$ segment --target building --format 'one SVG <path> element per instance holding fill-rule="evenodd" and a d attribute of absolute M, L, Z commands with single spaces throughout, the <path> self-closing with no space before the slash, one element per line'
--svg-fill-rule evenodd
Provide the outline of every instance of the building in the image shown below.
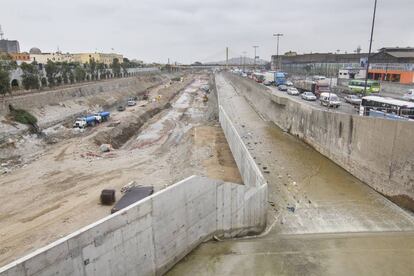
<path fill-rule="evenodd" d="M 77 54 L 73 54 L 73 57 L 75 62 L 84 63 L 89 63 L 91 59 L 94 59 L 96 63 L 97 62 L 103 63 L 107 65 L 111 65 L 112 64 L 114 59 L 117 58 L 121 64 L 123 61 L 123 55 L 112 53 L 75 53 Z"/>
<path fill-rule="evenodd" d="M 55 62 L 66 62 L 71 63 L 69 62 L 74 62 L 74 58 L 72 54 L 66 53 L 57 52 L 55 53 L 46 53 L 30 54 L 30 62 L 36 62 L 39 64 L 46 64 L 49 60 Z"/>
<path fill-rule="evenodd" d="M 368 55 L 369 54 L 363 53 L 344 54 L 324 53 L 292 54 L 295 52 L 288 52 L 287 54 L 279 56 L 281 70 L 293 74 L 308 75 L 322 75 L 336 77 L 339 70 L 346 69 L 361 68 Z M 275 70 L 278 68 L 276 55 L 273 55 L 271 63 L 272 69 Z"/>
<path fill-rule="evenodd" d="M 362 68 L 350 68 L 340 69 L 338 73 L 338 79 L 364 79 L 366 75 L 366 68 L 360 67 Z"/>
<path fill-rule="evenodd" d="M 17 40 L 12 40 L 0 39 L 0 52 L 11 53 L 18 53 L 20 52 L 20 48 L 19 43 Z"/>
<path fill-rule="evenodd" d="M 16 61 L 17 64 L 19 64 L 23 62 L 29 63 L 31 62 L 30 55 L 29 53 L 9 53 L 9 56 L 13 59 L 11 60 Z"/>
<path fill-rule="evenodd" d="M 322 75 L 346 79 L 351 78 L 365 78 L 366 65 L 368 54 L 364 53 L 341 54 L 327 53 L 316 53 L 297 55 L 292 55 L 291 52 L 279 57 L 281 66 L 277 66 L 276 56 L 272 56 L 272 67 L 274 70 L 279 67 L 284 71 L 292 74 L 305 75 Z M 393 47 L 388 47 L 382 49 L 370 56 L 370 65 L 368 77 L 369 79 L 399 83 L 404 84 L 414 84 L 414 48 L 410 47 L 405 48 Z"/>
<path fill-rule="evenodd" d="M 379 49 L 379 52 L 371 56 L 370 61 L 370 67 L 368 77 L 370 79 L 393 82 L 404 84 L 414 84 L 414 48 L 410 47 L 405 48 L 393 47 Z"/>

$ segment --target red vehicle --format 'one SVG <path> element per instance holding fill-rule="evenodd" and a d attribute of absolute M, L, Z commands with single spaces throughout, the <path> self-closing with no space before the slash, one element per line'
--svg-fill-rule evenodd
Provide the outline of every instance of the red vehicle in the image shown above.
<path fill-rule="evenodd" d="M 253 73 L 252 76 L 255 81 L 259 83 L 263 83 L 265 79 L 265 75 L 262 73 Z"/>
<path fill-rule="evenodd" d="M 330 92 L 330 88 L 329 81 L 325 80 L 315 80 L 317 81 L 309 80 L 299 80 L 294 82 L 294 86 L 302 92 L 307 91 L 314 93 L 318 98 L 320 97 L 321 93 L 328 93 Z"/>

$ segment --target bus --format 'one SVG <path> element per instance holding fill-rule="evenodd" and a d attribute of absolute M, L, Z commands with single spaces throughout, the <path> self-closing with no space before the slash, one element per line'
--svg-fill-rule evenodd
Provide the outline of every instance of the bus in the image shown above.
<path fill-rule="evenodd" d="M 364 91 L 365 84 L 365 80 L 352 80 L 348 82 L 348 87 L 352 92 L 359 93 L 363 93 Z M 368 80 L 367 83 L 367 90 L 366 88 L 367 93 L 379 93 L 381 87 L 379 82 L 377 81 Z"/>
<path fill-rule="evenodd" d="M 406 101 L 376 96 L 367 96 L 362 98 L 362 101 L 360 106 L 360 110 L 359 115 L 364 116 L 382 117 L 390 119 L 414 120 L 414 103 Z"/>

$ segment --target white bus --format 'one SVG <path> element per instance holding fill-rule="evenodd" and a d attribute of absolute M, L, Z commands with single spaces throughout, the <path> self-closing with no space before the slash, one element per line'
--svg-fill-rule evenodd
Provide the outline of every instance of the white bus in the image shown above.
<path fill-rule="evenodd" d="M 376 96 L 367 96 L 362 98 L 362 101 L 360 107 L 360 115 L 368 116 L 383 117 L 391 119 L 414 119 L 414 103 L 406 101 Z"/>

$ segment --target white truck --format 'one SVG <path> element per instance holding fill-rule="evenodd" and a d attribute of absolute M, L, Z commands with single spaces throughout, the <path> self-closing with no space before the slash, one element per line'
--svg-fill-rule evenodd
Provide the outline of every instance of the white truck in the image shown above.
<path fill-rule="evenodd" d="M 264 79 L 263 84 L 266 85 L 271 85 L 275 83 L 275 72 L 273 71 L 269 71 L 264 73 Z"/>

